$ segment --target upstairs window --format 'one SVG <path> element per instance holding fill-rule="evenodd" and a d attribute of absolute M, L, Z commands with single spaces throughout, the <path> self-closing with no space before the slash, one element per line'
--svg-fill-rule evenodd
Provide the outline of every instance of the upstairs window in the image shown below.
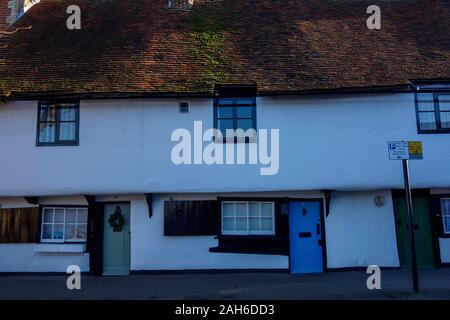
<path fill-rule="evenodd" d="M 450 198 L 441 199 L 442 216 L 443 220 L 443 229 L 445 234 L 450 235 Z"/>
<path fill-rule="evenodd" d="M 40 102 L 38 110 L 37 146 L 67 145 L 78 145 L 79 127 L 79 102 L 63 102 L 59 103 L 55 102 Z"/>
<path fill-rule="evenodd" d="M 416 93 L 416 105 L 418 129 L 419 133 L 450 133 L 450 93 L 430 92 Z"/>
<path fill-rule="evenodd" d="M 256 99 L 257 91 L 256 86 L 250 85 L 218 85 L 215 89 L 215 93 L 217 97 L 214 102 L 214 128 L 218 130 L 215 140 L 225 142 L 253 142 L 256 138 L 257 123 L 256 122 Z M 244 136 L 236 134 L 238 129 L 243 130 Z M 228 134 L 232 132 L 232 137 Z M 227 129 L 229 131 L 227 136 Z"/>
<path fill-rule="evenodd" d="M 220 130 L 222 137 L 227 137 L 227 142 L 231 136 L 227 134 L 227 130 L 232 130 L 233 134 L 237 129 L 242 129 L 245 133 L 247 130 L 252 129 L 256 132 L 256 98 L 252 97 L 242 98 L 217 98 L 215 102 L 214 128 Z M 246 141 L 254 136 L 253 135 L 247 136 Z M 233 139 L 234 141 L 234 134 Z"/>

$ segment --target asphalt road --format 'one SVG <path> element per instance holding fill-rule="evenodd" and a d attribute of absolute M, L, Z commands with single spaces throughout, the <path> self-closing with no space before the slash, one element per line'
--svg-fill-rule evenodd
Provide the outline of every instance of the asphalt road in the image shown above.
<path fill-rule="evenodd" d="M 134 275 L 122 277 L 101 277 L 82 275 L 81 280 L 81 290 L 68 290 L 66 286 L 66 276 L 37 275 L 0 275 L 0 299 L 158 299 L 260 299 L 281 300 L 304 299 L 450 299 L 450 269 L 441 269 L 437 270 L 419 270 L 421 293 L 412 295 L 410 271 L 406 270 L 381 270 L 381 290 L 367 290 L 366 282 L 368 275 L 363 271 L 328 272 L 320 274 L 298 276 L 285 273 L 226 273 L 166 274 Z"/>

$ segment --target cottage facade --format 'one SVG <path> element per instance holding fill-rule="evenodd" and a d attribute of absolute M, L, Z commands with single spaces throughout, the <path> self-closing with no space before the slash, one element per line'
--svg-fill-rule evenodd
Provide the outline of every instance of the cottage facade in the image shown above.
<path fill-rule="evenodd" d="M 177 80 L 166 85 L 153 83 L 132 66 L 129 80 L 118 65 L 119 74 L 101 73 L 113 66 L 89 67 L 94 58 L 82 59 L 88 41 L 67 31 L 58 31 L 51 42 L 47 35 L 40 43 L 49 45 L 51 62 L 32 39 L 38 35 L 46 35 L 57 17 L 42 19 L 44 10 L 63 8 L 63 4 L 44 0 L 18 21 L 18 26 L 34 25 L 29 33 L 20 31 L 3 39 L 11 50 L 4 50 L 2 97 L 0 104 L 0 243 L 0 272 L 64 272 L 69 265 L 78 265 L 83 271 L 108 275 L 161 270 L 224 269 L 285 269 L 295 273 L 322 272 L 330 269 L 375 266 L 400 267 L 409 265 L 406 221 L 401 162 L 388 160 L 388 141 L 411 140 L 424 142 L 424 159 L 410 162 L 419 265 L 423 267 L 444 267 L 450 263 L 450 172 L 447 168 L 450 159 L 448 71 L 443 68 L 450 61 L 443 58 L 450 47 L 438 48 L 442 57 L 412 61 L 408 47 L 399 71 L 390 70 L 388 64 L 380 65 L 386 78 L 379 75 L 368 76 L 366 86 L 360 74 L 362 65 L 347 77 L 342 75 L 342 83 L 356 79 L 353 86 L 332 87 L 333 77 L 325 70 L 320 81 L 304 74 L 300 83 L 283 82 L 283 77 L 297 78 L 296 69 L 282 71 L 270 64 L 257 70 L 251 68 L 241 79 L 238 70 L 225 71 L 235 76 L 233 83 L 189 78 L 189 73 L 206 72 L 183 64 L 183 50 L 166 51 L 168 44 L 153 34 L 163 48 L 134 46 L 130 52 L 151 54 L 151 62 L 139 56 L 128 56 L 129 60 L 145 68 L 168 78 L 164 64 L 173 59 L 167 67 L 180 68 L 178 76 L 188 84 L 183 89 Z M 279 135 L 277 150 L 273 148 L 277 141 L 271 135 L 267 153 L 276 150 L 277 171 L 270 175 L 262 175 L 260 169 L 265 164 L 176 164 L 173 159 L 173 151 L 179 141 L 174 141 L 173 132 L 183 128 L 194 136 L 195 122 L 201 122 L 204 129 L 276 129 Z M 146 2 L 148 13 L 160 12 L 172 22 L 187 19 L 204 5 L 202 1 L 193 4 L 191 11 L 168 9 L 165 1 Z M 62 45 L 56 40 L 64 39 L 80 60 L 73 65 L 58 58 L 54 51 Z M 261 147 L 261 141 L 249 139 L 243 143 L 229 141 L 212 143 L 237 150 L 242 145 L 248 153 L 252 146 Z M 374 54 L 378 63 L 397 58 L 386 52 Z M 17 57 L 17 52 L 36 49 L 36 55 L 28 59 Z M 232 11 L 241 6 L 231 1 L 215 1 Z M 322 49 L 318 49 L 319 60 L 327 64 L 330 58 Z M 88 16 L 99 8 L 79 3 Z M 314 34 L 309 28 L 299 43 L 309 42 Z M 281 69 L 288 65 L 288 56 L 278 57 Z M 418 66 L 411 76 L 402 67 Z M 305 59 L 305 69 L 320 72 Z M 85 30 L 99 27 L 88 20 Z M 355 34 L 347 30 L 349 39 L 360 41 Z M 391 48 L 403 45 L 389 38 Z M 348 57 L 351 53 L 337 52 L 336 57 Z M 229 44 L 230 34 L 226 33 L 224 43 Z M 174 30 L 167 37 L 180 37 Z M 309 48 L 299 48 L 314 57 Z M 278 69 L 270 79 L 270 68 Z M 25 61 L 27 67 L 22 71 L 19 65 Z M 92 72 L 96 73 L 97 87 L 93 81 Z M 351 10 L 344 6 L 332 10 Z M 310 87 L 301 91 L 303 82 Z M 197 152 L 192 144 L 192 157 Z M 202 148 L 212 142 L 204 141 Z M 278 20 L 270 15 L 265 19 Z M 309 13 L 312 20 L 319 18 Z"/>

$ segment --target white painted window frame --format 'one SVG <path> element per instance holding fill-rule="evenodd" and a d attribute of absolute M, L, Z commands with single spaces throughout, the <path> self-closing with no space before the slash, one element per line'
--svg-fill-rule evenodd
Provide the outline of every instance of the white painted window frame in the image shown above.
<path fill-rule="evenodd" d="M 441 211 L 443 227 L 444 234 L 450 234 L 450 230 L 447 230 L 446 228 L 446 224 L 445 219 L 446 217 L 450 217 L 450 212 L 444 212 L 444 208 L 443 203 L 445 201 L 450 201 L 450 198 L 441 198 Z"/>
<path fill-rule="evenodd" d="M 75 229 L 80 225 L 86 225 L 86 233 L 87 231 L 88 223 L 78 223 L 78 210 L 87 210 L 87 207 L 55 207 L 49 206 L 47 207 L 42 207 L 41 227 L 40 242 L 43 243 L 86 243 L 88 239 L 65 239 L 66 233 L 65 235 L 66 227 L 66 217 L 68 209 L 72 209 L 77 210 L 76 213 L 75 223 L 69 223 L 75 225 Z M 54 226 L 55 224 L 54 220 L 55 210 L 64 210 L 64 218 L 63 223 L 55 223 L 57 224 L 63 224 L 63 235 L 62 239 L 44 239 L 43 237 L 44 229 L 44 225 L 52 225 L 52 235 L 53 237 Z M 47 210 L 50 209 L 53 211 L 53 218 L 52 223 L 44 222 L 45 210 Z M 86 213 L 89 215 L 89 212 Z"/>
<path fill-rule="evenodd" d="M 260 235 L 265 235 L 272 236 L 276 234 L 275 229 L 275 203 L 271 201 L 241 201 L 238 200 L 234 201 L 221 201 L 221 229 L 222 235 L 241 235 L 245 236 Z M 224 219 L 223 212 L 224 204 L 233 204 L 233 209 L 234 225 L 236 225 L 236 204 L 246 204 L 247 220 L 247 231 L 236 231 L 224 230 L 224 225 L 223 221 Z M 271 204 L 271 212 L 272 226 L 271 231 L 250 231 L 250 218 L 249 211 L 250 213 L 249 207 L 250 203 L 259 203 L 259 217 L 261 223 L 261 204 Z"/>

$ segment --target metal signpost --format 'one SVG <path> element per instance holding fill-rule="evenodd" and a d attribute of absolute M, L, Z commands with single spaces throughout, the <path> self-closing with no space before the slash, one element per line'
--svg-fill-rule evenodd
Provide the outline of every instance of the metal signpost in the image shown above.
<path fill-rule="evenodd" d="M 419 286 L 416 255 L 413 222 L 411 189 L 410 184 L 408 160 L 419 160 L 423 159 L 422 143 L 418 141 L 393 141 L 388 143 L 389 157 L 390 160 L 402 160 L 406 199 L 407 211 L 408 214 L 410 247 L 411 257 L 412 277 L 414 294 L 419 292 Z"/>

